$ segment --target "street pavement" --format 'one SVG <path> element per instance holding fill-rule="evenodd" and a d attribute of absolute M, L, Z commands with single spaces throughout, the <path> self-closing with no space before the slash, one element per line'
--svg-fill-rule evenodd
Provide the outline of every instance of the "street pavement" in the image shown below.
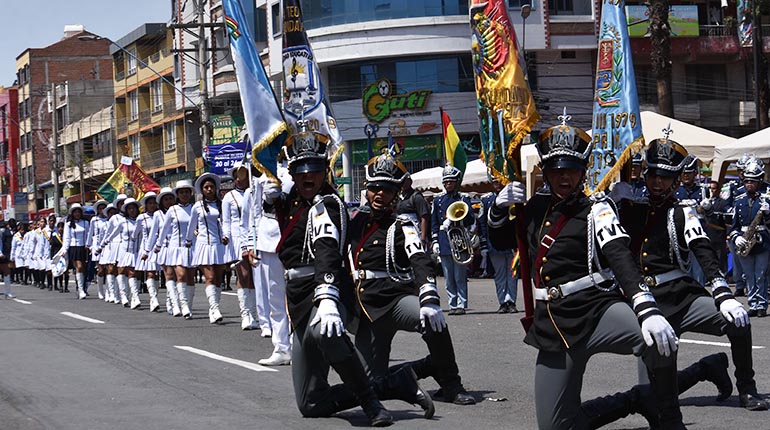
<path fill-rule="evenodd" d="M 290 366 L 268 368 L 256 365 L 257 360 L 271 355 L 272 343 L 255 332 L 240 331 L 237 297 L 232 293 L 222 295 L 223 325 L 208 324 L 206 296 L 199 284 L 194 303 L 194 320 L 175 319 L 164 313 L 149 314 L 144 294 L 142 310 L 130 310 L 92 297 L 77 301 L 75 296 L 14 285 L 17 300 L 0 300 L 0 430 L 67 429 L 182 429 L 189 430 L 219 428 L 288 429 L 331 429 L 367 426 L 367 421 L 360 407 L 325 419 L 302 419 L 294 401 Z M 488 279 L 472 279 L 469 286 L 470 311 L 464 316 L 447 316 L 464 385 L 480 402 L 475 406 L 459 406 L 436 401 L 436 416 L 430 421 L 423 419 L 420 409 L 399 401 L 384 402 L 397 419 L 395 429 L 478 428 L 535 429 L 533 380 L 536 351 L 522 342 L 523 332 L 519 320 L 523 313 L 498 315 L 493 282 Z M 683 414 L 689 429 L 770 429 L 770 412 L 749 412 L 739 408 L 736 395 L 721 404 L 715 401 L 716 390 L 710 383 L 701 383 L 681 396 Z M 583 399 L 624 391 L 636 383 L 637 369 L 635 358 L 601 353 L 590 360 L 583 384 Z M 770 318 L 752 319 L 755 367 L 760 393 L 770 392 Z M 727 339 L 686 333 L 680 346 L 679 367 L 683 368 L 707 354 L 729 351 Z M 417 334 L 401 333 L 394 339 L 393 364 L 425 356 L 427 350 Z M 636 414 L 606 427 L 612 429 L 646 429 L 646 421 Z M 428 379 L 422 385 L 432 392 L 439 386 Z M 332 371 L 331 381 L 339 381 Z"/>

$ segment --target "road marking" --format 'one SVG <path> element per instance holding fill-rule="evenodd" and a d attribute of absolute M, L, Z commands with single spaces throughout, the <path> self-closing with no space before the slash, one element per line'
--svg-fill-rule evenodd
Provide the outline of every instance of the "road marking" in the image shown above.
<path fill-rule="evenodd" d="M 19 299 L 18 298 L 14 298 L 13 300 L 19 303 L 27 305 L 31 305 L 32 303 L 28 301 Z"/>
<path fill-rule="evenodd" d="M 686 339 L 680 339 L 680 343 L 687 343 L 704 345 L 715 346 L 725 347 L 729 347 L 732 345 L 729 343 L 705 341 Z M 764 346 L 758 346 L 754 345 L 756 346 L 752 346 L 752 349 L 764 349 Z"/>
<path fill-rule="evenodd" d="M 177 346 L 173 346 L 178 349 L 194 353 L 205 357 L 239 366 L 251 370 L 259 372 L 276 372 L 278 370 L 263 366 L 253 363 L 231 358 L 223 356 L 203 350 L 188 346 Z"/>
<path fill-rule="evenodd" d="M 233 292 L 222 292 L 221 294 L 225 295 L 236 296 L 237 296 L 237 293 Z"/>
<path fill-rule="evenodd" d="M 84 321 L 96 324 L 104 324 L 104 321 L 102 321 L 84 316 L 70 312 L 61 312 L 60 314 L 73 318 Z"/>

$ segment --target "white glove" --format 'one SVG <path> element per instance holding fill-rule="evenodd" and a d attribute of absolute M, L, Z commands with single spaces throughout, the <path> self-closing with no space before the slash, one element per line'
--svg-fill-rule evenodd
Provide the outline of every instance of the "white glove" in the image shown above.
<path fill-rule="evenodd" d="M 613 187 L 610 193 L 609 192 L 609 197 L 615 202 L 619 202 L 622 200 L 634 200 L 633 190 L 631 184 L 624 182 L 617 182 Z"/>
<path fill-rule="evenodd" d="M 769 204 L 766 200 L 762 199 L 761 202 L 760 207 L 759 209 L 765 213 L 770 212 L 770 202 Z"/>
<path fill-rule="evenodd" d="M 277 184 L 273 181 L 269 181 L 264 184 L 262 192 L 263 194 L 263 199 L 266 204 L 271 204 L 282 195 L 282 190 L 281 185 Z"/>
<path fill-rule="evenodd" d="M 736 247 L 740 248 L 745 246 L 747 244 L 747 240 L 743 237 L 741 236 L 737 236 L 735 240 L 735 243 Z"/>
<path fill-rule="evenodd" d="M 440 307 L 434 304 L 427 304 L 420 307 L 420 315 L 421 325 L 424 329 L 426 326 L 426 320 L 428 321 L 433 332 L 440 333 L 447 325 L 442 311 Z"/>
<path fill-rule="evenodd" d="M 526 197 L 524 185 L 520 182 L 516 181 L 512 181 L 505 186 L 498 194 L 495 200 L 495 205 L 499 207 L 507 208 L 514 204 L 526 202 Z"/>
<path fill-rule="evenodd" d="M 749 318 L 748 314 L 740 302 L 734 299 L 727 299 L 720 304 L 719 310 L 728 321 L 734 323 L 738 327 L 743 327 L 749 325 Z"/>
<path fill-rule="evenodd" d="M 320 330 L 321 337 L 325 334 L 329 337 L 332 337 L 333 335 L 342 336 L 344 330 L 342 321 L 335 301 L 327 298 L 328 299 L 321 299 L 315 317 L 310 324 L 312 326 L 320 322 L 321 323 Z"/>
<path fill-rule="evenodd" d="M 701 209 L 702 208 L 707 211 L 710 210 L 712 208 L 712 204 L 710 199 L 705 199 L 700 202 Z"/>
<path fill-rule="evenodd" d="M 438 243 L 433 243 L 432 246 L 432 253 L 438 255 L 440 254 L 440 248 Z"/>
<path fill-rule="evenodd" d="M 440 227 L 440 230 L 446 231 L 447 230 L 450 228 L 452 221 L 449 219 L 445 219 L 442 223 Z"/>
<path fill-rule="evenodd" d="M 642 322 L 641 329 L 645 342 L 649 346 L 657 345 L 658 352 L 662 355 L 667 357 L 678 348 L 678 339 L 672 327 L 664 317 L 659 315 L 654 315 L 649 317 Z"/>

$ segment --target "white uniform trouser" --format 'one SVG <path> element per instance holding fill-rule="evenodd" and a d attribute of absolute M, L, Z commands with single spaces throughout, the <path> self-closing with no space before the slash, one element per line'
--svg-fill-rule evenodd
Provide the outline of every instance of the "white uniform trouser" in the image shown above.
<path fill-rule="evenodd" d="M 269 315 L 272 328 L 272 342 L 274 346 L 274 351 L 290 352 L 290 327 L 286 309 L 286 284 L 284 276 L 284 267 L 278 257 L 277 253 L 266 252 L 260 251 L 260 258 L 259 270 L 254 271 L 261 274 L 261 282 L 256 286 L 262 285 L 267 291 L 267 295 L 269 299 Z"/>
<path fill-rule="evenodd" d="M 263 332 L 272 330 L 269 316 L 270 310 L 269 297 L 266 283 L 262 281 L 262 278 L 259 267 L 264 265 L 264 263 L 260 262 L 257 269 L 252 270 L 252 274 L 255 291 L 257 310 L 257 316 L 260 328 Z M 280 275 L 282 279 L 284 276 L 283 271 Z"/>

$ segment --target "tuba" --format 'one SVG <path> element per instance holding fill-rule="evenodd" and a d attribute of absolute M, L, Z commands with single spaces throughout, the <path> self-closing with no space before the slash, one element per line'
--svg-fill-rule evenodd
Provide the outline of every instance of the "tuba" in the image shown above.
<path fill-rule="evenodd" d="M 458 264 L 465 265 L 469 264 L 473 258 L 473 248 L 471 238 L 469 232 L 461 223 L 464 218 L 469 215 L 470 209 L 468 205 L 462 201 L 458 201 L 451 204 L 446 211 L 446 218 L 452 222 L 447 232 L 452 257 Z"/>
<path fill-rule="evenodd" d="M 763 220 L 764 214 L 760 209 L 757 213 L 745 232 L 744 232 L 743 236 L 746 241 L 745 245 L 741 247 L 736 246 L 736 253 L 741 256 L 744 257 L 748 256 L 752 249 L 758 242 L 757 228 Z M 765 195 L 759 195 L 760 200 L 768 197 Z"/>

